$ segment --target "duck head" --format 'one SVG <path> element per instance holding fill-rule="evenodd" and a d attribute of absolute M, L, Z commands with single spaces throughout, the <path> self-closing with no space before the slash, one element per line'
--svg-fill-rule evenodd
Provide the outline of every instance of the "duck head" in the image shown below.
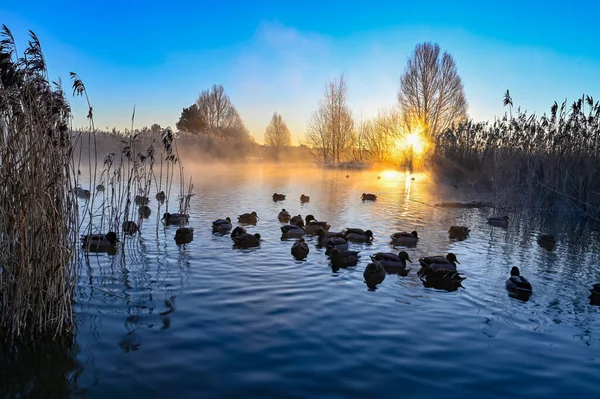
<path fill-rule="evenodd" d="M 446 257 L 447 260 L 454 263 L 460 264 L 460 263 L 457 259 L 455 254 L 453 253 L 448 253 Z"/>
<path fill-rule="evenodd" d="M 411 234 L 413 236 L 416 238 L 418 238 L 418 234 L 417 231 L 412 231 Z"/>
<path fill-rule="evenodd" d="M 309 214 L 309 215 L 306 216 L 305 221 L 306 219 L 306 224 L 309 224 L 311 220 L 312 221 L 316 220 L 314 216 Z"/>
<path fill-rule="evenodd" d="M 112 244 L 114 244 L 119 241 L 115 232 L 108 232 L 106 235 L 106 239 Z"/>
<path fill-rule="evenodd" d="M 257 218 L 258 218 L 258 216 L 256 212 L 254 211 L 250 214 L 253 216 Z"/>
<path fill-rule="evenodd" d="M 367 230 L 366 229 L 365 234 L 368 238 L 372 240 L 373 238 L 373 232 L 371 230 Z"/>
<path fill-rule="evenodd" d="M 259 233 L 255 233 L 254 236 L 258 241 L 259 239 L 260 241 L 261 237 Z"/>
<path fill-rule="evenodd" d="M 160 219 L 163 220 L 168 220 L 168 219 L 171 215 L 171 214 L 167 212 L 165 213 L 164 213 L 162 218 Z"/>
<path fill-rule="evenodd" d="M 520 269 L 519 271 L 518 267 L 514 266 L 511 269 L 511 273 L 510 271 L 511 276 L 520 276 Z"/>
<path fill-rule="evenodd" d="M 398 256 L 401 260 L 408 261 L 412 263 L 412 261 L 409 257 L 409 256 L 406 251 L 403 251 L 399 252 Z"/>
<path fill-rule="evenodd" d="M 230 217 L 226 217 L 226 219 L 224 220 L 227 220 L 230 224 L 231 222 L 231 221 Z"/>

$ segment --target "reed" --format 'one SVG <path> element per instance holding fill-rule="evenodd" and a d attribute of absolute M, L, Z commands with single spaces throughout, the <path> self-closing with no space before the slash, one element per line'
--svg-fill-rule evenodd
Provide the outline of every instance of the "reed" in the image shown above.
<path fill-rule="evenodd" d="M 596 220 L 600 219 L 600 133 L 600 103 L 589 96 L 583 96 L 569 106 L 566 101 L 559 105 L 555 102 L 548 115 L 530 115 L 519 109 L 513 114 L 511 97 L 508 90 L 503 104 L 510 107 L 508 114 L 492 123 L 479 123 L 467 122 L 436 137 L 436 145 L 430 159 L 430 164 L 439 175 L 474 184 L 493 190 L 496 204 L 500 207 L 525 208 L 535 211 L 566 215 L 576 214 Z"/>
<path fill-rule="evenodd" d="M 19 55 L 13 36 L 7 26 L 2 27 L 0 45 L 0 283 L 0 335 L 6 342 L 45 336 L 70 335 L 72 319 L 72 301 L 76 276 L 76 264 L 78 212 L 74 189 L 76 180 L 72 161 L 73 147 L 69 132 L 70 106 L 59 83 L 49 82 L 45 61 L 39 40 L 34 33 L 30 31 L 30 41 L 23 54 Z"/>

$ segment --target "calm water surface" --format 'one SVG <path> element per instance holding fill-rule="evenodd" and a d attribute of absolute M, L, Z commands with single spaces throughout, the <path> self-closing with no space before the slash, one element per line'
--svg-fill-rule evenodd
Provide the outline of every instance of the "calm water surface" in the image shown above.
<path fill-rule="evenodd" d="M 75 308 L 77 324 L 75 363 L 67 373 L 65 395 L 89 398 L 218 398 L 291 398 L 324 397 L 332 398 L 465 397 L 503 398 L 600 397 L 600 308 L 588 304 L 589 285 L 600 281 L 598 235 L 594 230 L 557 232 L 558 244 L 552 253 L 539 247 L 535 240 L 542 228 L 534 223 L 513 222 L 509 229 L 493 228 L 485 223 L 491 209 L 443 210 L 428 206 L 445 200 L 472 199 L 468 193 L 444 192 L 422 174 L 412 181 L 397 173 L 331 171 L 293 167 L 246 166 L 196 169 L 192 172 L 197 195 L 193 198 L 190 225 L 196 229 L 193 243 L 178 247 L 173 240 L 176 227 L 155 229 L 155 212 L 139 240 L 126 240 L 121 254 L 93 256 L 81 267 Z M 389 274 L 376 291 L 369 291 L 361 276 L 372 252 L 401 250 L 388 245 L 390 232 L 418 230 L 421 238 L 417 246 L 406 250 L 412 258 L 454 252 L 461 263 L 458 268 L 467 278 L 459 291 L 447 292 L 424 287 L 416 275 L 417 263 L 407 278 Z M 363 254 L 359 265 L 333 273 L 324 254 L 309 237 L 310 253 L 307 261 L 295 261 L 289 253 L 293 241 L 281 241 L 277 213 L 282 209 L 328 221 L 336 231 L 346 227 L 371 228 L 376 238 L 372 245 L 351 245 Z M 248 230 L 263 235 L 260 249 L 233 251 L 230 236 L 212 235 L 210 222 L 214 219 L 256 210 L 261 220 Z M 503 286 L 511 266 L 517 265 L 533 284 L 534 294 L 527 303 L 508 296 Z M 451 224 L 467 224 L 473 231 L 466 241 L 449 241 L 447 231 Z M 363 191 L 377 193 L 379 201 L 362 203 L 360 196 Z M 287 200 L 276 204 L 270 198 L 275 191 L 287 194 Z M 302 206 L 298 199 L 302 192 L 312 199 Z"/>

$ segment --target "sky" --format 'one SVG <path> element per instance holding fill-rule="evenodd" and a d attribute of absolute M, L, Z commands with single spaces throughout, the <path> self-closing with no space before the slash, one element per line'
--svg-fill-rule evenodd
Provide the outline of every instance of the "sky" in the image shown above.
<path fill-rule="evenodd" d="M 281 114 L 291 130 L 295 145 L 302 136 L 311 114 L 317 107 L 327 81 L 344 73 L 348 86 L 348 103 L 358 122 L 396 106 L 399 79 L 416 44 L 427 41 L 436 42 L 455 59 L 469 103 L 469 116 L 477 121 L 492 120 L 506 111 L 502 105 L 503 94 L 509 88 L 515 107 L 540 114 L 547 112 L 554 101 L 573 101 L 584 93 L 600 99 L 600 44 L 597 27 L 600 23 L 600 2 L 582 1 L 572 5 L 568 2 L 486 1 L 432 1 L 424 2 L 384 1 L 214 1 L 89 1 L 28 1 L 0 0 L 0 21 L 11 30 L 21 50 L 26 46 L 29 30 L 34 31 L 42 43 L 51 80 L 61 79 L 66 88 L 70 88 L 69 71 L 77 72 L 85 83 L 93 107 L 96 128 L 130 128 L 132 111 L 136 107 L 134 128 L 158 124 L 174 128 L 183 108 L 192 104 L 200 92 L 216 84 L 223 85 L 252 135 L 262 144 L 266 127 L 274 111 Z M 68 89 L 74 116 L 73 126 L 87 126 L 85 99 L 72 97 Z"/>

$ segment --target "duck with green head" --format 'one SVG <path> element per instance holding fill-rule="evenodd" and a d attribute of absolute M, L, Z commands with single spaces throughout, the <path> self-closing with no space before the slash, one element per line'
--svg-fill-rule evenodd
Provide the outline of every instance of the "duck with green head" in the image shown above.
<path fill-rule="evenodd" d="M 281 239 L 298 238 L 303 237 L 305 234 L 305 230 L 303 227 L 295 225 L 289 224 L 290 225 L 285 225 L 280 227 L 282 234 Z"/>
<path fill-rule="evenodd" d="M 117 236 L 115 232 L 109 232 L 105 234 L 91 234 L 82 236 L 81 239 L 84 250 L 91 252 L 110 252 L 114 250 L 116 245 L 119 241 Z"/>
<path fill-rule="evenodd" d="M 218 219 L 212 222 L 212 225 L 213 233 L 220 233 L 224 234 L 232 229 L 232 225 L 231 220 L 228 216 L 224 219 Z"/>
<path fill-rule="evenodd" d="M 189 215 L 188 214 L 178 213 L 173 213 L 173 214 L 166 212 L 168 213 L 164 213 L 162 218 L 161 219 L 165 224 L 170 225 L 180 225 L 185 224 L 187 223 L 189 219 Z"/>
<path fill-rule="evenodd" d="M 373 234 L 371 230 L 364 230 L 357 228 L 347 228 L 345 231 L 345 237 L 347 241 L 352 242 L 360 243 L 373 241 Z"/>
<path fill-rule="evenodd" d="M 514 266 L 510 272 L 510 277 L 506 280 L 505 285 L 507 290 L 513 292 L 523 294 L 532 294 L 532 286 L 530 282 L 524 277 L 520 275 L 520 271 L 518 267 Z"/>
<path fill-rule="evenodd" d="M 307 234 L 312 235 L 317 234 L 318 229 L 322 229 L 327 232 L 329 230 L 330 226 L 327 222 L 321 221 L 317 221 L 313 215 L 307 215 L 305 219 L 305 229 Z"/>

